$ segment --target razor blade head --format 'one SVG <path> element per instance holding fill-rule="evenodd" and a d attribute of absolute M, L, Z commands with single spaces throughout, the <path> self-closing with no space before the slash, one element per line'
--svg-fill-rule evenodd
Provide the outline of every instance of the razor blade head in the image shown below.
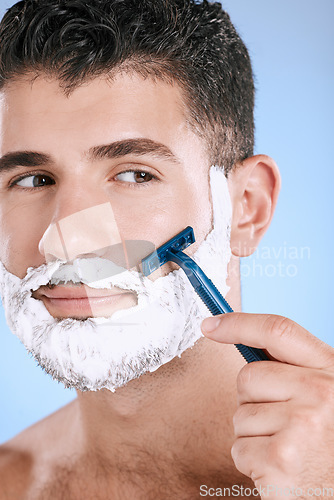
<path fill-rule="evenodd" d="M 170 260 L 169 257 L 169 252 L 175 250 L 182 251 L 195 242 L 195 238 L 193 228 L 189 226 L 179 233 L 142 260 L 142 272 L 146 277 Z"/>

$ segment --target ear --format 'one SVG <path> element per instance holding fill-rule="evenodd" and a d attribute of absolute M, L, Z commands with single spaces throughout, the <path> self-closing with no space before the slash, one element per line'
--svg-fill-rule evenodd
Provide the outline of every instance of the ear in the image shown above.
<path fill-rule="evenodd" d="M 231 237 L 231 244 L 232 254 L 238 257 L 245 257 L 251 255 L 255 250 L 271 222 L 276 205 L 281 183 L 279 171 L 275 161 L 269 157 L 264 155 L 256 155 L 245 160 L 235 166 L 229 177 L 229 186 L 231 197 L 233 214 L 232 218 Z"/>

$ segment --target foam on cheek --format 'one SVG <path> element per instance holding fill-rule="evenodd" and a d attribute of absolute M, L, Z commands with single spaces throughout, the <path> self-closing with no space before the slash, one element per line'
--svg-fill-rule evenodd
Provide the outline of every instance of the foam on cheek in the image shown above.
<path fill-rule="evenodd" d="M 23 281 L 11 274 L 0 264 L 0 290 L 9 326 L 44 369 L 67 387 L 74 387 L 81 390 L 96 390 L 106 387 L 112 391 L 146 372 L 155 370 L 175 357 L 179 356 L 202 336 L 200 329 L 201 321 L 209 315 L 208 310 L 194 291 L 183 271 L 179 269 L 157 279 L 153 282 L 135 271 L 125 271 L 109 276 L 107 266 L 111 264 L 103 258 L 76 259 L 70 267 L 64 260 L 47 264 L 37 269 L 29 268 Z M 109 318 L 93 317 L 86 320 L 66 319 L 55 319 L 48 312 L 42 302 L 31 297 L 31 292 L 48 283 L 50 279 L 81 281 L 93 288 L 110 288 L 115 286 L 136 292 L 139 304 L 131 308 L 117 311 Z M 227 267 L 231 254 L 229 241 L 230 237 L 231 205 L 225 176 L 220 168 L 212 167 L 210 173 L 214 228 L 192 256 L 225 296 L 228 290 L 226 283 Z"/>

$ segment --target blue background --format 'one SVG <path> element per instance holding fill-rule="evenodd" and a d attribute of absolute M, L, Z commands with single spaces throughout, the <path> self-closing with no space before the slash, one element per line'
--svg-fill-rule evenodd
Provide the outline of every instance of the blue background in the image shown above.
<path fill-rule="evenodd" d="M 321 339 L 334 346 L 331 316 L 332 285 L 334 275 L 331 251 L 333 247 L 333 171 L 332 152 L 333 130 L 332 124 L 334 76 L 333 51 L 334 34 L 333 27 L 334 2 L 330 0 L 251 0 L 223 0 L 223 4 L 249 49 L 256 78 L 257 95 L 255 115 L 256 121 L 256 152 L 270 155 L 278 162 L 282 177 L 282 190 L 274 219 L 256 255 L 242 260 L 242 294 L 244 311 L 275 313 L 292 318 Z M 29 425 L 49 414 L 75 397 L 74 391 L 64 389 L 43 372 L 27 354 L 25 349 L 7 327 L 0 306 L 0 442 L 5 441 Z M 12 1 L 1 0 L 0 7 L 1 16 Z"/>

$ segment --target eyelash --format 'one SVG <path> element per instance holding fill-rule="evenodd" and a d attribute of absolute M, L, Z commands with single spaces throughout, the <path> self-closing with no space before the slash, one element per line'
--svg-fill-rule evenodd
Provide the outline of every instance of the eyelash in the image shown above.
<path fill-rule="evenodd" d="M 139 188 L 147 187 L 148 184 L 153 181 L 159 181 L 159 179 L 148 171 L 140 169 L 130 169 L 123 171 L 119 172 L 116 176 L 122 174 L 129 173 L 142 173 L 147 174 L 153 178 L 147 182 L 138 183 L 134 182 L 132 183 L 124 181 L 118 181 L 124 184 L 127 184 L 129 188 L 135 188 L 141 187 Z M 28 174 L 23 175 L 15 179 L 9 184 L 9 188 L 14 188 L 18 182 L 24 179 L 29 177 L 33 177 L 39 175 L 43 175 L 46 177 L 52 178 L 51 176 L 39 171 L 31 172 Z M 23 189 L 26 191 L 34 191 L 42 189 L 48 186 L 40 186 L 38 187 L 19 187 L 19 189 Z M 55 184 L 50 184 L 50 186 Z"/>

